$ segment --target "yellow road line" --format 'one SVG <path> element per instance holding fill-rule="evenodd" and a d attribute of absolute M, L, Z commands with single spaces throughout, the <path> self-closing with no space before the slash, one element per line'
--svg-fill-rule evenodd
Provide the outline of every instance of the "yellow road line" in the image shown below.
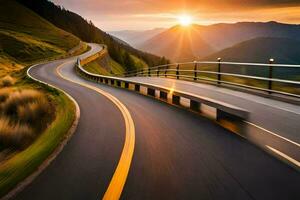
<path fill-rule="evenodd" d="M 133 120 L 128 110 L 117 98 L 106 92 L 96 87 L 77 81 L 71 79 L 63 75 L 60 70 L 64 65 L 73 61 L 69 61 L 60 65 L 56 69 L 56 73 L 64 79 L 69 81 L 80 85 L 95 91 L 101 94 L 106 97 L 116 105 L 121 112 L 125 121 L 125 125 L 126 131 L 125 141 L 124 145 L 119 162 L 112 178 L 103 198 L 105 200 L 115 200 L 120 198 L 123 189 L 127 178 L 131 163 L 133 155 L 135 142 L 135 129 Z"/>
<path fill-rule="evenodd" d="M 265 146 L 280 156 L 284 158 L 289 161 L 295 165 L 300 168 L 300 162 L 289 156 L 274 148 L 267 145 Z"/>

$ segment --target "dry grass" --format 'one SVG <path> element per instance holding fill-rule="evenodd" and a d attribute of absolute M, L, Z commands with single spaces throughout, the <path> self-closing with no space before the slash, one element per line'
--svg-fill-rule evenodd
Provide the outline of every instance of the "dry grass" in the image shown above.
<path fill-rule="evenodd" d="M 39 133 L 38 137 L 25 149 L 21 151 L 16 151 L 12 152 L 8 150 L 5 153 L 5 150 L 1 151 L 6 154 L 6 158 L 2 158 L 0 153 L 0 158 L 2 161 L 0 164 L 0 198 L 4 195 L 38 168 L 41 164 L 56 148 L 61 142 L 65 138 L 66 134 L 72 125 L 75 117 L 75 106 L 71 100 L 67 96 L 60 92 L 56 94 L 47 93 L 51 99 L 51 104 L 55 105 L 55 116 L 50 122 L 48 119 L 48 123 L 51 122 L 47 127 L 45 124 L 45 130 Z M 7 156 L 8 153 L 11 156 Z M 53 111 L 53 107 L 51 110 Z"/>
<path fill-rule="evenodd" d="M 51 121 L 50 119 L 54 117 L 54 113 L 50 111 L 53 110 L 50 102 L 44 94 L 38 91 L 30 89 L 17 90 L 10 88 L 6 88 L 4 89 L 0 89 L 0 143 L 2 147 L 7 148 L 22 149 L 26 147 L 47 127 L 47 123 Z"/>
<path fill-rule="evenodd" d="M 8 97 L 11 91 L 11 89 L 7 88 L 2 88 L 4 89 L 0 89 L 0 104 L 5 101 Z"/>
<path fill-rule="evenodd" d="M 8 75 L 6 76 L 1 79 L 0 80 L 0 86 L 4 87 L 8 87 L 14 85 L 16 81 L 15 79 Z"/>
<path fill-rule="evenodd" d="M 18 149 L 23 148 L 29 144 L 34 138 L 33 130 L 27 125 L 25 124 L 15 123 L 11 122 L 8 118 L 4 117 L 0 118 L 0 140 L 3 146 L 11 148 L 13 147 Z"/>

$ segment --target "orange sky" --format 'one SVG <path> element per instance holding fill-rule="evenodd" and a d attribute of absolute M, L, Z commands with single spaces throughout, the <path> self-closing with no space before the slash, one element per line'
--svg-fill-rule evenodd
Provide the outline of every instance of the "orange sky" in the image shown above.
<path fill-rule="evenodd" d="M 51 0 L 56 3 L 63 6 L 68 9 L 80 14 L 85 18 L 91 20 L 100 28 L 107 31 L 128 29 L 137 30 L 150 29 L 160 27 L 169 27 L 175 25 L 177 21 L 176 17 L 182 13 L 186 13 L 192 15 L 195 23 L 206 24 L 225 22 L 231 23 L 241 21 L 276 21 L 290 23 L 300 24 L 300 0 Z"/>

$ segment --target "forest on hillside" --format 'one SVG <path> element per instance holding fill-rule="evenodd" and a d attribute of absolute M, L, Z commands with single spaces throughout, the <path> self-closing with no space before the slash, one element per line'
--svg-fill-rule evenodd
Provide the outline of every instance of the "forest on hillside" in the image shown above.
<path fill-rule="evenodd" d="M 77 14 L 67 10 L 60 6 L 58 6 L 51 2 L 47 0 L 16 0 L 20 3 L 29 8 L 53 24 L 58 27 L 64 30 L 73 34 L 78 37 L 82 40 L 86 42 L 91 42 L 103 44 L 107 45 L 110 56 L 116 61 L 123 66 L 124 66 L 126 71 L 135 70 L 137 67 L 133 59 L 130 55 L 133 55 L 145 61 L 149 67 L 153 66 L 168 63 L 167 59 L 137 50 L 130 46 L 119 42 L 111 36 L 98 28 L 90 21 L 83 18 Z"/>

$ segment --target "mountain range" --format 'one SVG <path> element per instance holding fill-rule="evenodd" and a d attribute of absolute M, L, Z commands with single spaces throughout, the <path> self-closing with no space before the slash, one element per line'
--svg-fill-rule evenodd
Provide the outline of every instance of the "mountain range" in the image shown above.
<path fill-rule="evenodd" d="M 108 33 L 122 40 L 126 41 L 126 42 L 134 47 L 136 47 L 153 37 L 158 34 L 166 30 L 165 28 L 156 28 L 154 29 L 142 31 L 128 30 L 116 31 L 112 31 Z"/>
<path fill-rule="evenodd" d="M 216 56 L 221 57 L 225 60 L 235 61 L 266 62 L 270 57 L 274 57 L 277 62 L 284 63 L 299 63 L 299 47 L 298 42 L 300 39 L 300 25 L 286 24 L 271 21 L 269 22 L 240 22 L 232 24 L 226 24 L 224 23 L 204 26 L 195 24 L 185 27 L 178 25 L 162 31 L 149 39 L 145 40 L 136 46 L 138 49 L 158 55 L 167 57 L 173 62 L 187 61 L 209 59 L 216 60 Z M 139 35 L 143 34 L 140 31 Z"/>
<path fill-rule="evenodd" d="M 276 63 L 286 64 L 284 63 L 293 64 L 300 64 L 300 40 L 292 39 L 288 38 L 268 37 L 260 37 L 248 40 L 239 43 L 233 46 L 217 52 L 203 58 L 203 60 L 217 60 L 217 58 L 221 58 L 225 61 L 238 62 L 251 62 L 264 63 L 268 62 L 270 58 L 274 58 Z"/>

